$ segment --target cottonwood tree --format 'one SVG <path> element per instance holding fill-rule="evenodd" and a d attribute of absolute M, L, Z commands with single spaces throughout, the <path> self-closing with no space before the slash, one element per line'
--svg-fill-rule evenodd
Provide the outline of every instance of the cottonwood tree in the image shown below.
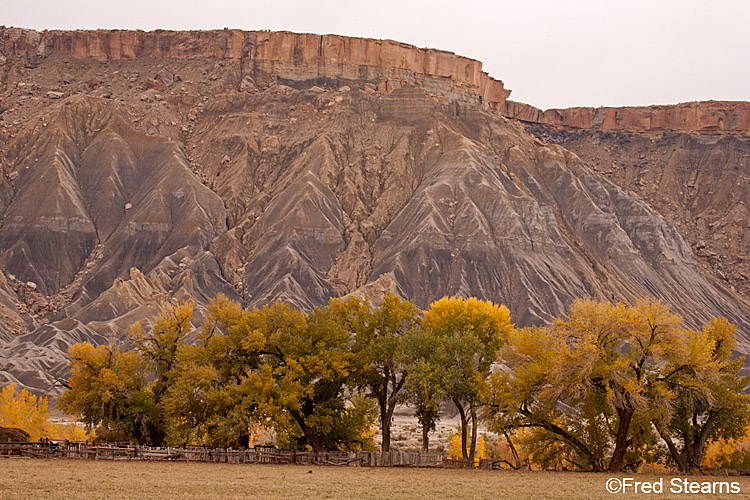
<path fill-rule="evenodd" d="M 435 429 L 440 417 L 439 413 L 442 402 L 445 398 L 445 372 L 443 368 L 442 361 L 436 350 L 440 337 L 433 332 L 419 328 L 415 328 L 402 339 L 402 353 L 406 363 L 406 370 L 409 375 L 405 384 L 405 394 L 406 400 L 415 410 L 415 415 L 421 428 L 423 452 L 429 451 L 429 433 Z"/>
<path fill-rule="evenodd" d="M 590 422 L 582 417 L 591 411 L 586 407 L 594 407 L 594 415 L 598 414 L 600 405 L 595 401 L 583 399 L 572 394 L 562 394 L 558 370 L 570 347 L 558 333 L 552 329 L 543 327 L 532 327 L 513 330 L 501 352 L 502 366 L 493 372 L 483 390 L 482 397 L 486 405 L 486 416 L 491 430 L 500 433 L 519 428 L 532 428 L 526 440 L 532 442 L 531 453 L 538 462 L 546 466 L 566 461 L 584 470 L 603 470 L 604 455 L 608 437 L 602 439 L 601 420 L 594 419 Z"/>
<path fill-rule="evenodd" d="M 19 428 L 27 432 L 32 442 L 44 437 L 56 439 L 66 439 L 72 441 L 81 441 L 91 438 L 90 434 L 74 424 L 55 424 L 51 422 L 52 413 L 49 409 L 47 398 L 35 395 L 24 389 L 17 390 L 12 383 L 0 389 L 0 426 L 5 427 Z"/>
<path fill-rule="evenodd" d="M 0 426 L 7 427 L 20 428 L 28 433 L 31 440 L 35 441 L 42 437 L 49 436 L 50 426 L 50 413 L 46 397 L 38 397 L 24 389 L 16 390 L 14 384 L 10 384 L 0 389 Z"/>
<path fill-rule="evenodd" d="M 713 368 L 709 343 L 701 341 L 684 327 L 681 318 L 673 314 L 659 301 L 643 300 L 632 306 L 579 300 L 570 309 L 567 318 L 558 320 L 552 327 L 521 330 L 511 338 L 502 354 L 502 360 L 510 369 L 493 375 L 487 395 L 493 417 L 504 425 L 542 428 L 564 440 L 582 468 L 617 471 L 638 460 L 655 443 L 650 423 L 659 416 L 676 412 L 674 386 L 682 382 L 700 380 L 708 376 Z"/>
<path fill-rule="evenodd" d="M 185 443 L 243 447 L 249 446 L 249 436 L 255 409 L 254 396 L 246 393 L 243 383 L 248 373 L 257 368 L 261 362 L 261 352 L 265 344 L 265 337 L 252 326 L 242 325 L 242 321 L 248 321 L 250 315 L 242 310 L 241 306 L 220 293 L 207 307 L 202 325 L 195 344 L 179 343 L 176 359 L 176 367 L 172 372 L 169 388 L 164 397 L 163 402 L 174 437 Z"/>
<path fill-rule="evenodd" d="M 391 427 L 395 406 L 406 401 L 406 394 L 403 389 L 407 379 L 407 360 L 404 354 L 404 340 L 420 323 L 419 310 L 413 302 L 404 300 L 388 292 L 378 307 L 371 309 L 366 306 L 359 308 L 364 318 L 360 319 L 357 325 L 352 325 L 356 335 L 354 350 L 361 358 L 362 367 L 358 375 L 359 383 L 366 387 L 377 402 L 379 410 L 379 417 L 382 439 L 382 452 L 390 451 Z M 337 306 L 334 302 L 330 307 Z"/>
<path fill-rule="evenodd" d="M 254 394 L 257 399 L 257 416 L 273 423 L 278 430 L 294 438 L 294 424 L 303 434 L 298 444 L 309 445 L 313 450 L 371 448 L 371 429 L 375 416 L 375 409 L 370 398 L 356 397 L 356 372 L 362 369 L 359 358 L 351 349 L 356 333 L 352 328 L 364 314 L 365 305 L 358 299 L 351 297 L 345 300 L 332 298 L 327 307 L 314 309 L 305 315 L 286 305 L 274 304 L 255 312 L 258 331 L 264 334 L 263 362 L 258 369 L 250 373 L 244 383 L 248 394 Z"/>
<path fill-rule="evenodd" d="M 74 344 L 68 351 L 71 361 L 72 374 L 67 389 L 58 402 L 61 409 L 78 416 L 89 426 L 97 428 L 97 434 L 101 439 L 122 440 L 134 440 L 142 444 L 162 445 L 167 437 L 164 410 L 161 400 L 169 387 L 177 365 L 177 353 L 184 337 L 190 330 L 190 320 L 194 311 L 191 303 L 165 307 L 156 319 L 152 328 L 145 328 L 139 323 L 134 324 L 129 333 L 136 347 L 136 351 L 122 352 L 118 347 L 102 345 L 95 347 L 89 343 Z"/>
<path fill-rule="evenodd" d="M 152 390 L 154 399 L 157 403 L 168 388 L 171 381 L 170 379 L 177 362 L 177 352 L 185 337 L 192 329 L 191 321 L 194 307 L 192 303 L 187 302 L 177 305 L 167 305 L 156 318 L 151 328 L 144 327 L 139 321 L 130 327 L 130 336 L 142 358 L 149 363 L 156 377 Z"/>
<path fill-rule="evenodd" d="M 435 336 L 437 342 L 435 346 L 436 358 L 444 373 L 443 384 L 446 398 L 453 402 L 458 410 L 461 421 L 461 449 L 463 458 L 472 462 L 475 458 L 479 419 L 479 391 L 497 357 L 498 351 L 512 329 L 509 310 L 504 306 L 498 306 L 489 301 L 483 301 L 476 298 L 445 297 L 431 304 L 430 308 L 424 313 L 423 328 Z"/>
<path fill-rule="evenodd" d="M 658 301 L 643 299 L 631 308 L 621 303 L 614 305 L 591 301 L 578 301 L 572 307 L 566 320 L 557 322 L 555 328 L 572 346 L 559 369 L 563 387 L 567 392 L 587 397 L 602 398 L 606 410 L 614 410 L 616 416 L 614 428 L 614 445 L 608 467 L 609 471 L 618 472 L 623 469 L 626 451 L 637 443 L 637 438 L 642 437 L 650 420 L 640 416 L 657 409 L 649 397 L 649 390 L 677 376 L 684 370 L 696 369 L 706 361 L 702 353 L 685 349 L 686 330 L 680 317 L 671 313 L 668 307 Z"/>
<path fill-rule="evenodd" d="M 715 318 L 699 332 L 691 332 L 689 344 L 703 351 L 708 350 L 712 355 L 700 370 L 680 370 L 677 376 L 665 380 L 666 390 L 659 396 L 670 401 L 661 407 L 672 411 L 655 412 L 654 424 L 669 450 L 670 456 L 681 472 L 695 472 L 700 470 L 706 444 L 720 439 L 729 440 L 743 436 L 750 421 L 750 408 L 748 404 L 748 395 L 743 392 L 749 380 L 747 376 L 739 376 L 744 363 L 744 356 L 731 359 L 736 327 L 724 318 Z"/>
<path fill-rule="evenodd" d="M 88 342 L 75 344 L 69 348 L 68 353 L 71 359 L 72 374 L 68 383 L 69 387 L 58 400 L 58 406 L 61 410 L 77 417 L 90 428 L 96 428 L 96 433 L 99 438 L 113 440 L 134 440 L 142 444 L 162 445 L 165 435 L 163 421 L 156 406 L 152 392 L 146 387 L 149 376 L 148 364 L 135 352 L 122 352 L 118 349 L 110 346 L 102 345 L 95 347 Z"/>
<path fill-rule="evenodd" d="M 159 316 L 150 330 L 136 324 L 131 331 L 138 351 L 127 353 L 112 352 L 115 358 L 125 356 L 140 366 L 139 387 L 162 423 L 166 420 L 174 440 L 220 445 L 248 446 L 249 426 L 257 423 L 274 426 L 280 435 L 292 438 L 288 443 L 308 445 L 317 451 L 339 448 L 372 447 L 373 401 L 356 393 L 356 375 L 362 371 L 362 357 L 352 350 L 357 332 L 366 327 L 367 305 L 357 299 L 333 299 L 329 305 L 305 314 L 287 305 L 275 303 L 262 309 L 244 310 L 221 295 L 209 305 L 196 345 L 187 345 L 183 340 L 189 331 L 192 309 L 189 305 L 167 308 Z M 144 399 L 138 393 L 135 398 L 119 392 L 112 399 L 113 404 L 128 407 L 128 402 Z M 153 380 L 146 391 L 143 383 L 149 379 Z M 98 374 L 86 378 L 97 383 Z"/>

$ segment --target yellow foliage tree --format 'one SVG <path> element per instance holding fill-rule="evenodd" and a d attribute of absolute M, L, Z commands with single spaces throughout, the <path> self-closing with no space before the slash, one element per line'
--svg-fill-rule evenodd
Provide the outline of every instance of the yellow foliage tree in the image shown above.
<path fill-rule="evenodd" d="M 29 433 L 31 441 L 35 441 L 43 437 L 48 437 L 50 429 L 48 403 L 46 397 L 38 397 L 23 389 L 17 392 L 13 383 L 0 390 L 0 426 L 21 428 Z"/>
<path fill-rule="evenodd" d="M 716 435 L 732 428 L 722 422 L 746 422 L 747 402 L 740 389 L 746 384 L 737 372 L 743 361 L 731 361 L 733 327 L 724 320 L 716 320 L 701 332 L 688 330 L 679 316 L 672 314 L 667 306 L 658 300 L 644 299 L 632 306 L 581 300 L 573 303 L 565 319 L 559 319 L 550 327 L 522 329 L 511 335 L 501 353 L 504 368 L 492 374 L 484 394 L 492 430 L 525 427 L 535 428 L 539 442 L 554 438 L 563 442 L 564 460 L 581 469 L 618 472 L 650 459 L 656 451 L 657 437 L 654 425 L 677 461 L 687 458 L 679 468 L 686 471 L 699 466 L 704 444 Z M 552 445 L 536 448 L 549 458 Z M 679 450 L 679 439 L 683 440 L 683 450 Z"/>
<path fill-rule="evenodd" d="M 462 458 L 463 451 L 462 450 L 462 438 L 460 432 L 452 433 L 449 438 L 450 445 L 447 451 L 448 455 L 454 458 L 458 459 Z M 486 437 L 482 434 L 477 440 L 475 455 L 474 460 L 474 464 L 476 467 L 481 459 L 487 458 L 486 449 L 487 448 Z"/>
<path fill-rule="evenodd" d="M 499 350 L 513 329 L 508 308 L 475 298 L 445 297 L 429 305 L 431 307 L 424 313 L 423 326 L 424 330 L 434 336 L 435 342 L 433 362 L 442 368 L 443 379 L 442 384 L 446 398 L 453 402 L 458 410 L 461 421 L 461 446 L 463 458 L 472 461 L 476 456 L 476 449 L 480 401 L 479 392 L 490 373 L 492 364 L 496 361 Z"/>
<path fill-rule="evenodd" d="M 178 361 L 177 356 L 178 350 L 184 338 L 191 330 L 191 321 L 194 309 L 194 305 L 188 301 L 177 305 L 169 305 L 161 311 L 152 328 L 144 328 L 140 321 L 130 327 L 130 336 L 133 340 L 142 358 L 150 363 L 156 374 L 156 380 L 152 389 L 154 401 L 158 403 L 170 384 L 174 369 Z M 221 293 L 217 298 L 217 303 L 227 299 Z"/>
<path fill-rule="evenodd" d="M 17 392 L 13 383 L 0 389 L 0 426 L 20 428 L 28 432 L 32 441 L 36 441 L 42 438 L 47 438 L 74 441 L 83 441 L 91 437 L 85 430 L 74 424 L 55 424 L 50 421 L 50 413 L 47 398 L 36 396 L 24 389 Z"/>
<path fill-rule="evenodd" d="M 708 445 L 706 451 L 704 462 L 706 466 L 714 468 L 737 469 L 746 469 L 750 467 L 750 425 L 745 430 L 745 435 L 737 439 L 721 437 Z"/>
<path fill-rule="evenodd" d="M 52 439 L 59 440 L 65 440 L 73 442 L 80 442 L 94 439 L 95 435 L 93 431 L 89 431 L 82 427 L 76 424 L 61 424 L 51 423 L 51 428 L 50 435 Z"/>
<path fill-rule="evenodd" d="M 102 345 L 96 347 L 88 342 L 71 345 L 68 351 L 70 357 L 72 373 L 69 382 L 69 389 L 58 399 L 58 408 L 75 416 L 90 428 L 98 427 L 97 432 L 102 439 L 119 440 L 134 440 L 141 443 L 158 444 L 161 437 L 160 418 L 151 393 L 146 387 L 148 372 L 146 362 L 134 352 L 121 353 L 118 349 Z"/>

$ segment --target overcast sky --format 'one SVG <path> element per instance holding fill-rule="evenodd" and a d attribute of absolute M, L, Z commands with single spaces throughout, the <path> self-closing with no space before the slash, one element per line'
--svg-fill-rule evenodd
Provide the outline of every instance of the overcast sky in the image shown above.
<path fill-rule="evenodd" d="M 750 0 L 591 0 L 441 1 L 380 0 L 262 1 L 196 0 L 167 1 L 125 0 L 86 2 L 79 0 L 37 0 L 33 1 L 3 0 L 0 6 L 0 24 L 38 29 L 213 29 L 228 28 L 283 30 L 392 39 L 420 46 L 448 50 L 484 62 L 484 70 L 514 91 L 510 98 L 546 109 L 551 107 L 665 104 L 697 100 L 750 100 Z"/>

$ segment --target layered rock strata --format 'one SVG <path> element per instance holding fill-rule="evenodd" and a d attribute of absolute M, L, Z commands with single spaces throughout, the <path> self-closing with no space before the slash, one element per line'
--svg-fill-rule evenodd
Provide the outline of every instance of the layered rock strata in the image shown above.
<path fill-rule="evenodd" d="M 0 53 L 26 56 L 31 64 L 52 54 L 63 54 L 78 58 L 93 58 L 99 60 L 135 59 L 144 57 L 189 58 L 199 57 L 240 61 L 254 72 L 260 70 L 279 78 L 294 81 L 324 80 L 328 79 L 373 82 L 380 90 L 391 90 L 407 84 L 417 83 L 424 88 L 443 92 L 454 98 L 469 98 L 501 111 L 510 92 L 504 89 L 503 83 L 483 72 L 481 62 L 446 51 L 420 48 L 390 40 L 380 40 L 330 35 L 302 34 L 287 32 L 249 32 L 237 30 L 207 31 L 114 31 L 108 30 L 86 31 L 37 31 L 15 28 L 1 28 L 0 33 Z"/>
<path fill-rule="evenodd" d="M 508 100 L 505 104 L 504 115 L 524 122 L 549 125 L 565 128 L 585 129 L 636 133 L 643 132 L 650 133 L 673 132 L 712 134 L 719 133 L 747 134 L 750 130 L 750 101 L 711 101 L 683 103 L 674 105 L 661 105 L 638 107 L 581 107 L 541 110 L 530 105 Z"/>
<path fill-rule="evenodd" d="M 165 305 L 187 300 L 196 303 L 196 322 L 212 297 L 221 292 L 251 307 L 279 299 L 305 309 L 324 304 L 331 296 L 401 294 L 423 307 L 444 295 L 473 295 L 509 306 L 516 325 L 542 324 L 560 315 L 576 297 L 632 301 L 647 294 L 665 299 L 695 327 L 720 314 L 739 324 L 739 350 L 750 351 L 750 309 L 745 295 L 702 264 L 691 234 L 662 205 L 651 206 L 632 192 L 633 166 L 621 176 L 603 170 L 596 155 L 581 147 L 578 155 L 557 144 L 560 130 L 600 131 L 546 126 L 502 117 L 507 92 L 483 74 L 479 64 L 452 54 L 383 41 L 269 32 L 39 32 L 0 28 L 0 165 L 0 382 L 11 381 L 39 392 L 58 391 L 67 371 L 66 348 L 75 341 L 126 342 L 128 325 L 151 318 Z M 658 182 L 681 178 L 683 161 L 696 162 L 695 169 L 717 173 L 737 159 L 736 175 L 699 176 L 700 206 L 717 212 L 727 207 L 707 202 L 713 192 L 726 198 L 732 226 L 740 223 L 745 170 L 742 129 L 717 131 L 724 142 L 719 155 L 706 148 L 707 134 L 691 142 L 659 141 L 650 122 L 635 141 L 622 131 L 602 130 L 602 150 L 654 140 L 637 153 L 672 150 L 675 158 Z M 699 166 L 706 156 L 711 169 Z"/>

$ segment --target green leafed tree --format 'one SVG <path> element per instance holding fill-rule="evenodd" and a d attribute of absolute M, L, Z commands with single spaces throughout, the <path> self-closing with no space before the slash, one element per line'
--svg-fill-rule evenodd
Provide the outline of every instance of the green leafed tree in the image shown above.
<path fill-rule="evenodd" d="M 357 372 L 358 383 L 365 387 L 377 402 L 379 411 L 379 418 L 382 437 L 382 451 L 390 451 L 391 425 L 396 406 L 406 400 L 404 388 L 407 378 L 407 360 L 404 354 L 404 340 L 420 323 L 419 310 L 413 302 L 404 300 L 389 293 L 385 297 L 379 306 L 364 312 L 368 318 L 357 327 L 354 349 L 360 359 L 361 369 Z"/>
<path fill-rule="evenodd" d="M 256 395 L 258 417 L 273 423 L 277 430 L 292 440 L 299 436 L 296 444 L 310 446 L 313 450 L 371 448 L 373 443 L 363 437 L 370 436 L 375 414 L 371 399 L 356 397 L 355 373 L 362 368 L 359 357 L 351 350 L 357 331 L 367 314 L 367 304 L 353 297 L 345 300 L 333 298 L 327 307 L 317 308 L 305 315 L 285 305 L 275 304 L 255 312 L 259 327 L 266 337 L 262 365 L 250 374 L 245 382 L 248 392 Z"/>
<path fill-rule="evenodd" d="M 440 417 L 440 411 L 441 405 L 445 398 L 445 372 L 440 355 L 436 349 L 440 339 L 439 334 L 420 328 L 414 328 L 402 338 L 402 353 L 409 376 L 406 381 L 404 390 L 407 403 L 414 409 L 416 417 L 421 428 L 423 451 L 429 451 L 429 434 L 435 429 Z"/>
<path fill-rule="evenodd" d="M 249 430 L 253 421 L 256 399 L 254 394 L 248 394 L 243 382 L 251 371 L 257 369 L 261 361 L 261 351 L 265 344 L 265 336 L 255 328 L 246 324 L 251 318 L 239 305 L 221 294 L 211 301 L 205 313 L 203 324 L 195 344 L 180 343 L 176 356 L 176 368 L 170 372 L 170 384 L 163 401 L 173 435 L 179 442 L 223 446 L 245 447 L 249 445 Z"/>
<path fill-rule="evenodd" d="M 671 411 L 655 412 L 654 424 L 669 449 L 671 459 L 681 472 L 699 472 L 707 444 L 720 439 L 729 440 L 743 436 L 750 421 L 750 409 L 747 395 L 744 391 L 749 377 L 739 375 L 744 362 L 744 356 L 733 358 L 732 352 L 736 327 L 724 318 L 716 318 L 699 332 L 691 332 L 687 341 L 688 348 L 704 352 L 710 352 L 710 358 L 699 370 L 674 368 L 677 376 L 667 378 L 660 398 L 670 400 L 661 406 Z"/>
<path fill-rule="evenodd" d="M 461 450 L 464 459 L 473 461 L 475 457 L 481 401 L 479 397 L 480 390 L 489 374 L 501 347 L 512 329 L 509 311 L 505 306 L 500 306 L 474 298 L 445 297 L 432 304 L 424 314 L 423 329 L 433 335 L 436 341 L 434 359 L 442 371 L 442 385 L 446 398 L 456 406 L 461 420 Z"/>
<path fill-rule="evenodd" d="M 177 305 L 167 305 L 156 318 L 151 328 L 144 327 L 140 322 L 136 322 L 130 329 L 130 336 L 142 358 L 150 364 L 156 378 L 152 388 L 154 399 L 158 403 L 170 385 L 172 376 L 177 364 L 177 352 L 185 337 L 192 329 L 191 321 L 193 314 L 193 303 L 184 303 Z"/>

